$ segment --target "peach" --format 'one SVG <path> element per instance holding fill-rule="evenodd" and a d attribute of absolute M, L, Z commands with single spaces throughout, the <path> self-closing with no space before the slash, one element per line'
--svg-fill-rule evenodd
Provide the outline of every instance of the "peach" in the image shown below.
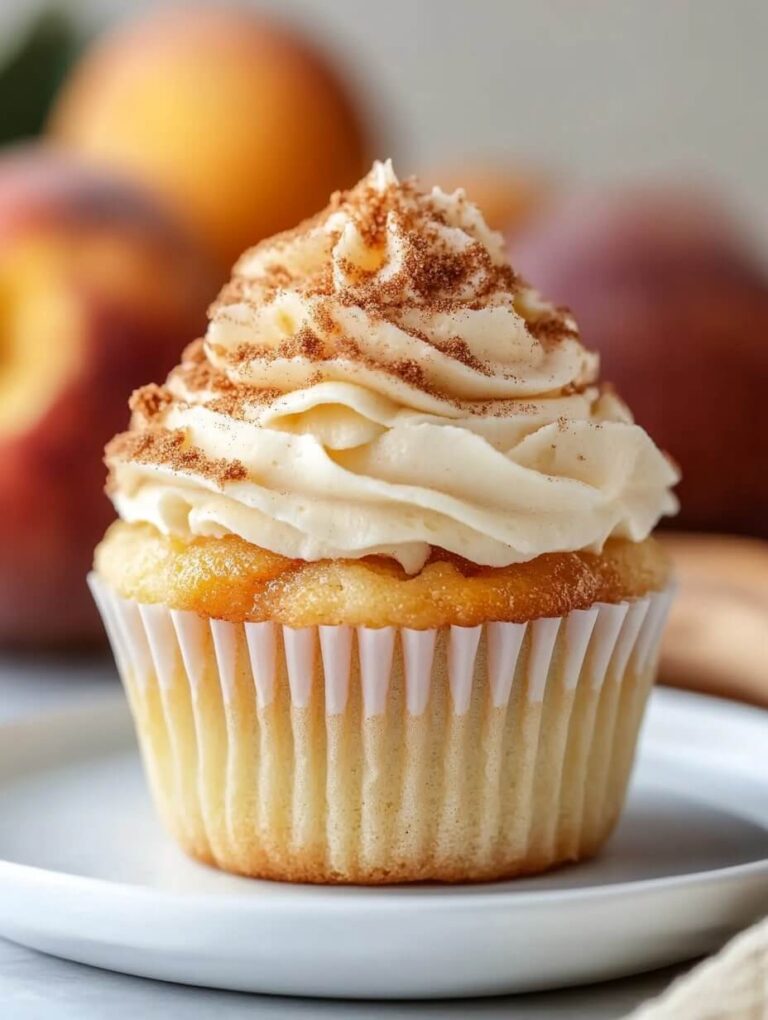
<path fill-rule="evenodd" d="M 585 339 L 602 353 L 603 377 L 614 381 L 640 422 L 679 461 L 684 476 L 678 490 L 683 508 L 671 526 L 768 536 L 768 474 L 765 451 L 768 366 L 768 276 L 739 225 L 710 193 L 657 187 L 596 195 L 574 195 L 551 209 L 510 242 L 512 263 L 546 295 L 573 308 Z"/>
<path fill-rule="evenodd" d="M 424 185 L 438 184 L 445 192 L 463 188 L 470 200 L 479 206 L 488 224 L 494 229 L 513 233 L 543 208 L 550 191 L 550 183 L 546 176 L 515 165 L 506 160 L 481 160 L 469 158 L 465 161 L 455 161 L 433 167 L 418 175 Z"/>
<path fill-rule="evenodd" d="M 85 167 L 73 159 L 30 147 L 0 157 L 0 550 L 0 642 L 5 645 L 90 640 L 101 632 L 85 583 L 94 545 L 114 513 L 102 492 L 104 471 L 101 461 L 104 442 L 126 422 L 125 399 L 132 388 L 169 370 L 183 344 L 204 329 L 204 309 L 216 286 L 208 260 L 154 199 L 135 187 Z"/>
<path fill-rule="evenodd" d="M 151 13 L 97 42 L 66 83 L 51 118 L 51 137 L 107 164 L 129 172 L 156 188 L 212 247 L 225 270 L 244 249 L 271 233 L 291 227 L 324 206 L 332 190 L 352 185 L 365 172 L 370 161 L 361 121 L 351 100 L 330 65 L 297 35 L 253 12 L 229 8 L 170 8 Z"/>

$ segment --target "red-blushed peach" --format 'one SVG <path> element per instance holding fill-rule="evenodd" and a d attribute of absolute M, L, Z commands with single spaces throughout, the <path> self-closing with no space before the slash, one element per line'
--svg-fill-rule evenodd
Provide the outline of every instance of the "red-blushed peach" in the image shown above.
<path fill-rule="evenodd" d="M 494 229 L 506 232 L 514 232 L 545 207 L 551 193 L 552 183 L 546 175 L 503 158 L 480 160 L 468 157 L 465 161 L 455 160 L 431 167 L 418 174 L 423 185 L 430 187 L 435 184 L 447 192 L 463 188 L 470 200 L 479 206 L 488 224 Z"/>
<path fill-rule="evenodd" d="M 238 8 L 172 8 L 152 12 L 104 37 L 87 53 L 64 88 L 52 115 L 50 135 L 94 159 L 129 172 L 158 190 L 211 246 L 225 272 L 244 249 L 276 231 L 289 228 L 324 206 L 332 190 L 354 184 L 368 168 L 370 157 L 361 120 L 352 99 L 325 58 L 297 34 L 256 13 Z"/>
<path fill-rule="evenodd" d="M 103 492 L 102 450 L 106 441 L 126 423 L 126 399 L 134 387 L 161 376 L 175 363 L 182 345 L 205 329 L 204 309 L 216 286 L 208 259 L 149 194 L 62 155 L 31 146 L 0 157 L 0 548 L 0 643 L 16 645 L 87 641 L 101 633 L 85 582 L 95 544 L 114 514 Z"/>
<path fill-rule="evenodd" d="M 768 370 L 768 277 L 738 221 L 709 193 L 693 188 L 686 191 L 659 187 L 573 196 L 552 208 L 509 242 L 512 262 L 543 294 L 572 308 L 586 342 L 601 351 L 603 378 L 613 381 L 639 421 L 680 464 L 684 475 L 678 491 L 683 509 L 671 526 L 768 535 L 768 463 L 766 459 Z"/>

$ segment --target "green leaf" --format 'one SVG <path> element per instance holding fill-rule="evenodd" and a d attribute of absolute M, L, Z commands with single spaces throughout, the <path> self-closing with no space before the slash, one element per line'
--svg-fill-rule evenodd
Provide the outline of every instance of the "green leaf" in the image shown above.
<path fill-rule="evenodd" d="M 0 57 L 0 144 L 36 135 L 42 130 L 53 99 L 66 73 L 80 49 L 82 42 L 79 32 L 69 17 L 57 6 L 42 11 L 19 32 L 17 37 Z"/>

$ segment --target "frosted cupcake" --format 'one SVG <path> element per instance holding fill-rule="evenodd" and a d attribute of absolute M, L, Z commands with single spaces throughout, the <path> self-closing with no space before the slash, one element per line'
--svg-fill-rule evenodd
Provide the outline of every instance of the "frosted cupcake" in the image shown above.
<path fill-rule="evenodd" d="M 584 348 L 571 316 L 540 299 L 508 266 L 502 242 L 462 194 L 421 193 L 413 182 L 399 183 L 389 164 L 376 164 L 368 177 L 312 220 L 245 253 L 214 306 L 206 338 L 191 345 L 166 383 L 133 394 L 131 428 L 108 446 L 109 492 L 120 517 L 98 547 L 92 581 L 131 704 L 149 780 L 160 813 L 184 849 L 200 860 L 246 875 L 297 881 L 374 883 L 503 878 L 594 855 L 609 834 L 621 809 L 669 598 L 669 564 L 649 534 L 661 515 L 674 512 L 675 469 L 610 390 L 597 385 L 598 357 Z"/>

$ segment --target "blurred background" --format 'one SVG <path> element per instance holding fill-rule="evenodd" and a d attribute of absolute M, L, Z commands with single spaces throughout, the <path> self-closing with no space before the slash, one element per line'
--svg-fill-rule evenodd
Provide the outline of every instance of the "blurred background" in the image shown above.
<path fill-rule="evenodd" d="M 618 3 L 607 0 L 450 3 L 428 0 L 363 4 L 349 0 L 267 0 L 237 5 L 83 0 L 47 4 L 19 0 L 0 7 L 0 464 L 0 645 L 33 648 L 98 644 L 102 634 L 83 582 L 94 546 L 113 514 L 102 492 L 101 448 L 126 421 L 129 390 L 168 371 L 183 345 L 205 330 L 205 310 L 241 249 L 319 209 L 333 189 L 354 184 L 376 156 L 392 155 L 399 174 L 418 173 L 426 185 L 463 186 L 507 239 L 513 264 L 548 296 L 574 308 L 587 344 L 600 350 L 604 367 L 645 427 L 683 466 L 682 511 L 665 540 L 677 561 L 682 590 L 663 659 L 665 680 L 768 704 L 768 438 L 764 394 L 768 378 L 768 144 L 765 131 L 767 7 L 761 0 Z"/>

